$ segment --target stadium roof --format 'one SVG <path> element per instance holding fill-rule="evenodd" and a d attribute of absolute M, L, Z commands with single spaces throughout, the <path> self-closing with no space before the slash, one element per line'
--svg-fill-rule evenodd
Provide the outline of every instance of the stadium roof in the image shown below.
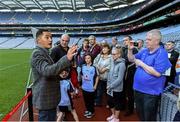
<path fill-rule="evenodd" d="M 19 12 L 28 11 L 41 11 L 56 12 L 60 11 L 65 12 L 71 12 L 76 11 L 74 12 L 89 11 L 97 11 L 113 9 L 122 7 L 130 5 L 139 3 L 144 1 L 146 0 L 0 0 L 0 12 L 8 12 L 15 11 Z"/>

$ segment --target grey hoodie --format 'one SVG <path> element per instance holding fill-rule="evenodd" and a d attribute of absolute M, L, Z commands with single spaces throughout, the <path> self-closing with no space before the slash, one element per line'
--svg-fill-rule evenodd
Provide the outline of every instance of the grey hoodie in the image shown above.
<path fill-rule="evenodd" d="M 116 92 L 121 92 L 123 89 L 123 81 L 126 67 L 125 66 L 125 59 L 121 58 L 118 59 L 114 61 L 114 59 L 111 64 L 110 73 L 109 71 L 108 77 L 107 86 L 109 86 L 109 89 Z"/>

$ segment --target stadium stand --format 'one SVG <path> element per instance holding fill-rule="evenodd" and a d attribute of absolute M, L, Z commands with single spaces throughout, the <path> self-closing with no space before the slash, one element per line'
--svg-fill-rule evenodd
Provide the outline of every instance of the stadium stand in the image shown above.
<path fill-rule="evenodd" d="M 0 37 L 0 49 L 7 49 L 11 48 L 20 49 L 30 49 L 34 48 L 35 44 L 34 39 L 31 37 L 16 37 L 14 38 Z M 163 35 L 162 42 L 164 43 L 170 40 L 176 41 L 174 40 L 180 40 L 180 26 L 179 24 L 177 25 L 171 26 L 164 28 L 159 28 Z M 131 35 L 136 42 L 137 39 L 141 39 L 145 40 L 146 32 L 140 32 L 142 33 L 135 34 L 131 34 Z M 110 44 L 112 36 L 107 37 L 109 36 L 105 37 L 97 37 L 97 41 L 100 42 L 103 40 L 107 40 Z M 78 40 L 79 37 L 72 37 L 70 42 L 70 46 L 71 45 Z M 117 36 L 118 40 L 119 40 L 121 44 L 124 36 L 120 35 L 122 36 Z M 54 38 L 53 39 L 53 43 L 57 42 L 58 41 L 58 37 Z M 93 34 L 92 33 L 88 33 L 88 31 L 85 33 L 89 34 Z M 79 43 L 80 45 L 81 43 L 82 39 Z M 180 42 L 178 42 L 177 47 L 179 43 Z M 67 33 L 69 32 L 68 30 Z"/>
<path fill-rule="evenodd" d="M 71 13 L 67 12 L 61 12 L 57 13 L 53 12 L 43 12 L 45 13 L 39 12 L 32 12 L 34 13 L 28 12 L 16 12 L 8 13 L 0 12 L 0 16 L 3 16 L 4 19 L 1 20 L 0 23 L 12 24 L 35 24 L 39 23 L 44 24 L 59 24 L 63 23 L 76 24 L 80 22 L 81 23 L 95 23 L 110 22 L 116 20 L 120 20 L 132 15 L 134 11 L 135 11 L 141 6 L 145 4 L 143 3 L 135 5 L 133 5 L 128 7 L 122 8 L 115 10 L 108 11 L 92 12 L 78 12 L 80 13 L 74 12 Z M 112 15 L 110 18 L 106 17 L 106 15 Z"/>
<path fill-rule="evenodd" d="M 9 38 L 7 37 L 2 37 L 0 40 L 0 44 L 2 44 L 9 40 Z"/>
<path fill-rule="evenodd" d="M 13 38 L 8 41 L 7 41 L 4 43 L 0 45 L 2 49 L 6 49 L 4 48 L 8 49 L 12 48 L 22 43 L 26 38 L 22 37 L 23 38 L 14 37 L 16 38 Z"/>
<path fill-rule="evenodd" d="M 176 41 L 176 50 L 180 51 L 180 24 L 179 17 L 180 13 L 179 0 L 144 0 L 140 3 L 132 4 L 138 0 L 118 0 L 100 0 L 104 2 L 102 2 L 97 4 L 91 3 L 91 5 L 85 5 L 85 0 L 66 0 L 62 1 L 54 0 L 50 1 L 46 0 L 36 1 L 38 0 L 16 0 L 10 1 L 2 0 L 0 3 L 0 49 L 33 49 L 36 45 L 35 39 L 32 37 L 32 33 L 31 31 L 32 27 L 39 29 L 47 29 L 51 31 L 53 35 L 53 46 L 57 44 L 61 35 L 65 33 L 69 34 L 71 38 L 70 41 L 69 46 L 73 45 L 79 40 L 78 46 L 81 47 L 83 39 L 91 35 L 95 35 L 98 43 L 100 43 L 104 40 L 111 44 L 112 36 L 116 36 L 120 44 L 124 43 L 123 42 L 124 35 L 131 35 L 134 41 L 141 39 L 145 40 L 146 35 L 147 31 L 151 30 L 156 28 L 160 30 L 163 36 L 161 41 L 164 43 L 168 41 Z M 167 88 L 162 95 L 161 100 L 162 100 L 161 107 L 159 111 L 158 119 L 161 121 L 172 121 L 175 114 L 177 110 L 176 105 L 177 96 L 173 94 Z M 180 85 L 179 81 L 180 77 L 180 71 L 177 69 L 177 76 L 176 85 Z M 109 8 L 104 10 L 97 10 L 102 7 Z M 87 9 L 90 11 L 78 11 L 82 9 Z M 63 11 L 68 9 L 73 10 L 69 12 Z M 55 11 L 49 11 L 49 9 L 55 9 Z M 33 9 L 38 9 L 38 11 L 33 11 Z M 81 8 L 81 2 L 84 3 Z M 24 11 L 19 11 L 19 9 L 23 9 Z M 8 11 L 4 11 L 5 8 Z M 171 85 L 167 86 L 171 88 Z"/>

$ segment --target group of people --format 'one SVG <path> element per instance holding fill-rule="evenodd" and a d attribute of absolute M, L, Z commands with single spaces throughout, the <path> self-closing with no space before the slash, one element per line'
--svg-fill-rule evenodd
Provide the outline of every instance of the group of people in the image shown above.
<path fill-rule="evenodd" d="M 76 94 L 77 89 L 81 88 L 84 100 L 85 106 L 84 116 L 87 118 L 92 118 L 95 114 L 94 106 L 102 106 L 103 100 L 103 95 L 105 95 L 107 99 L 106 103 L 112 113 L 107 119 L 107 121 L 114 122 L 119 122 L 120 110 L 127 109 L 125 116 L 133 114 L 134 110 L 134 101 L 136 105 L 136 111 L 140 120 L 156 120 L 156 116 L 161 94 L 163 90 L 166 78 L 164 74 L 168 68 L 172 66 L 171 70 L 173 70 L 168 78 L 168 81 L 174 81 L 174 63 L 175 57 L 179 56 L 178 52 L 174 57 L 174 51 L 172 54 L 173 46 L 169 46 L 170 44 L 174 44 L 173 41 L 168 41 L 164 49 L 160 44 L 162 36 L 159 30 L 155 29 L 148 32 L 146 36 L 146 49 L 143 45 L 144 41 L 139 39 L 137 47 L 133 42 L 131 36 L 125 36 L 123 40 L 123 45 L 118 44 L 117 38 L 113 37 L 111 46 L 106 42 L 99 45 L 96 41 L 96 37 L 92 35 L 84 39 L 81 48 L 76 45 L 68 46 L 70 39 L 69 35 L 65 34 L 61 36 L 59 45 L 52 48 L 52 34 L 47 30 L 39 30 L 36 35 L 36 39 L 37 45 L 32 54 L 31 60 L 31 64 L 33 75 L 33 106 L 39 110 L 39 115 L 38 120 L 41 121 L 56 121 L 54 120 L 62 121 L 64 116 L 67 111 L 71 111 L 75 120 L 79 121 L 76 111 L 73 105 L 72 96 Z M 76 69 L 74 77 L 72 79 L 72 66 Z M 59 112 L 57 118 L 57 107 Z M 173 62 L 169 60 L 172 57 Z"/>

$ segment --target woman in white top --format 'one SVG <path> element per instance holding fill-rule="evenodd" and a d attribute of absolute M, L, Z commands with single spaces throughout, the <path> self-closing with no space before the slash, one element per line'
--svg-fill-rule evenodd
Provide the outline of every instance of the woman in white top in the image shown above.
<path fill-rule="evenodd" d="M 102 48 L 102 52 L 96 57 L 94 61 L 94 66 L 98 69 L 99 75 L 99 79 L 100 77 L 99 82 L 97 88 L 95 101 L 95 105 L 97 106 L 101 106 L 102 104 L 102 97 L 105 92 L 106 94 L 107 80 L 107 79 L 111 64 L 111 54 L 110 56 L 111 49 L 110 45 L 109 45 L 106 43 L 105 43 Z"/>

